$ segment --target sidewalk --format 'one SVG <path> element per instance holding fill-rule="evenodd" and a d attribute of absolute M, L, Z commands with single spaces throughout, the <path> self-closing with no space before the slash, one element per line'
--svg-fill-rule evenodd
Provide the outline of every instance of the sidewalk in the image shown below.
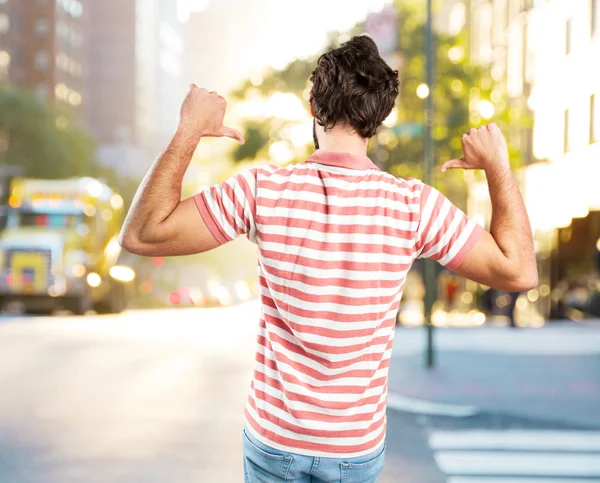
<path fill-rule="evenodd" d="M 483 329 L 440 329 L 435 332 L 436 348 L 436 367 L 430 371 L 424 367 L 425 329 L 397 329 L 390 372 L 389 386 L 390 394 L 421 401 L 455 405 L 454 410 L 460 417 L 461 409 L 467 416 L 471 410 L 505 413 L 600 429 L 600 324 L 593 323 L 586 325 L 553 325 L 537 330 L 517 330 L 497 328 Z"/>

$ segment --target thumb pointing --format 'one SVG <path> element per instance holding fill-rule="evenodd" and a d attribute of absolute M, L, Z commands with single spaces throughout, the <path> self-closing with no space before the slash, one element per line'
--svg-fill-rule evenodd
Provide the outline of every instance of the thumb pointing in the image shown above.
<path fill-rule="evenodd" d="M 466 167 L 464 163 L 464 159 L 460 158 L 462 159 L 456 159 L 448 161 L 443 164 L 441 168 L 441 172 L 444 172 L 449 169 L 464 168 Z"/>
<path fill-rule="evenodd" d="M 242 134 L 238 131 L 234 129 L 226 127 L 222 127 L 220 134 L 223 136 L 229 137 L 236 140 L 241 144 L 245 144 L 245 141 Z"/>

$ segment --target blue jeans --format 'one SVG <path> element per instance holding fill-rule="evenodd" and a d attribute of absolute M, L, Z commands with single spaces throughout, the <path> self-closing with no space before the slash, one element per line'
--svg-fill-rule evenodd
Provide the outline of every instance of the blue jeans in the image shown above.
<path fill-rule="evenodd" d="M 248 430 L 244 429 L 243 451 L 244 463 L 244 483 L 277 483 L 281 482 L 312 483 L 376 483 L 378 478 L 384 467 L 385 443 L 374 452 L 360 457 L 346 458 L 314 457 L 290 453 L 272 448 L 258 441 Z"/>

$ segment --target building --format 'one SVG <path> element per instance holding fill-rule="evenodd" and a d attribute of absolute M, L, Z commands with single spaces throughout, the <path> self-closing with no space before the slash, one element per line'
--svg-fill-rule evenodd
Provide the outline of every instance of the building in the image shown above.
<path fill-rule="evenodd" d="M 529 109 L 534 120 L 532 129 L 515 128 L 509 133 L 511 143 L 516 144 L 525 153 L 525 166 L 520 175 L 535 238 L 539 264 L 540 288 L 529 294 L 529 302 L 535 302 L 544 315 L 561 316 L 555 309 L 563 288 L 576 282 L 585 286 L 595 270 L 594 255 L 600 236 L 600 190 L 597 185 L 600 175 L 600 65 L 600 0 L 472 0 L 470 6 L 471 57 L 477 62 L 490 67 L 492 76 L 509 96 L 512 104 Z M 482 186 L 473 185 L 471 192 L 471 210 L 476 214 L 488 211 Z"/>
<path fill-rule="evenodd" d="M 99 144 L 135 143 L 137 139 L 136 105 L 136 0 L 104 0 L 86 2 L 86 40 L 85 44 L 86 62 L 85 66 L 86 120 L 92 136 Z"/>
<path fill-rule="evenodd" d="M 137 24 L 136 0 L 104 0 L 87 2 L 86 16 L 85 71 L 86 123 L 91 135 L 98 144 L 97 155 L 98 159 L 103 165 L 113 168 L 121 175 L 127 177 L 140 177 L 146 171 L 151 159 L 150 153 L 146 154 L 139 142 L 138 96 L 137 85 L 138 80 Z"/>
<path fill-rule="evenodd" d="M 83 95 L 84 85 L 84 38 L 83 31 L 84 3 L 79 0 L 0 0 L 0 82 L 7 81 L 36 91 L 41 98 L 56 102 L 59 106 L 73 110 L 76 116 L 83 117 L 83 107 L 86 101 Z"/>
<path fill-rule="evenodd" d="M 237 87 L 235 78 L 230 71 L 231 65 L 229 47 L 230 38 L 228 34 L 229 24 L 227 16 L 215 8 L 209 10 L 205 10 L 191 13 L 186 26 L 185 32 L 184 76 L 186 84 L 195 83 L 201 87 L 225 94 L 231 89 Z M 219 39 L 218 43 L 213 41 Z"/>
<path fill-rule="evenodd" d="M 136 82 L 137 102 L 137 126 L 140 145 L 154 150 L 162 148 L 174 131 L 180 106 L 186 91 L 186 87 L 183 80 L 184 24 L 178 19 L 177 2 L 157 0 L 137 0 L 136 59 L 137 77 Z"/>
<path fill-rule="evenodd" d="M 86 119 L 92 135 L 98 143 L 98 158 L 101 163 L 115 169 L 123 176 L 138 178 L 144 174 L 152 161 L 168 141 L 176 126 L 178 111 L 185 92 L 183 81 L 182 61 L 183 51 L 183 24 L 177 19 L 177 2 L 158 0 L 104 0 L 90 2 L 86 19 L 87 30 L 86 47 L 86 90 L 89 103 Z"/>
<path fill-rule="evenodd" d="M 470 34 L 470 56 L 474 62 L 489 68 L 493 79 L 499 86 L 502 92 L 508 94 L 510 105 L 529 112 L 529 100 L 534 80 L 535 70 L 533 45 L 530 40 L 534 35 L 530 28 L 535 2 L 531 0 L 472 0 L 467 15 Z M 523 155 L 523 164 L 530 164 L 534 161 L 532 152 L 533 140 L 533 131 L 516 126 L 508 133 L 511 145 L 519 148 Z"/>

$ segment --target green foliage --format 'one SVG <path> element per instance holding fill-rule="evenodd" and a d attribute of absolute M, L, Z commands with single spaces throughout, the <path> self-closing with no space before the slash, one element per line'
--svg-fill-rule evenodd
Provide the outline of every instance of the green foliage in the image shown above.
<path fill-rule="evenodd" d="M 28 177 L 56 179 L 78 176 L 89 176 L 101 179 L 119 192 L 127 204 L 132 200 L 139 182 L 121 177 L 112 169 L 100 165 L 95 158 L 95 145 L 89 136 L 70 117 L 68 113 L 40 101 L 34 93 L 11 85 L 0 86 L 0 165 L 16 166 L 22 169 L 22 175 Z"/>
<path fill-rule="evenodd" d="M 261 149 L 268 145 L 270 124 L 269 120 L 268 120 L 261 123 L 253 121 L 248 123 L 245 128 L 245 143 L 237 148 L 234 152 L 234 160 L 237 162 L 256 159 Z"/>
<path fill-rule="evenodd" d="M 71 122 L 68 115 L 43 103 L 31 92 L 11 86 L 2 86 L 0 90 L 0 165 L 13 165 L 21 167 L 25 176 L 45 178 L 57 178 L 84 175 L 93 158 L 94 145 L 88 136 Z"/>
<path fill-rule="evenodd" d="M 471 63 L 467 57 L 468 39 L 464 32 L 455 37 L 437 31 L 434 35 L 435 55 L 435 80 L 433 94 L 434 106 L 433 135 L 437 164 L 462 156 L 461 136 L 471 128 L 493 121 L 497 122 L 504 131 L 508 132 L 508 125 L 526 127 L 530 122 L 523 110 L 510 104 L 501 87 L 491 76 L 489 70 Z M 425 81 L 425 66 L 424 47 L 425 17 L 411 5 L 407 6 L 403 2 L 397 1 L 400 28 L 399 45 L 402 58 L 402 66 L 400 70 L 401 86 L 398 105 L 398 123 L 425 122 L 425 101 L 417 96 L 417 87 Z M 386 128 L 382 128 L 380 135 L 385 142 L 388 160 L 384 165 L 391 173 L 400 176 L 422 176 L 422 165 L 424 157 L 424 144 L 421 138 L 389 136 L 385 134 Z M 464 184 L 459 182 L 460 173 L 448 173 L 436 178 L 436 184 L 445 191 L 451 191 L 459 185 L 464 192 Z M 485 120 L 479 112 L 480 101 L 488 107 L 493 106 L 493 117 Z M 518 167 L 522 161 L 518 150 L 511 148 L 511 157 L 514 167 Z"/>

